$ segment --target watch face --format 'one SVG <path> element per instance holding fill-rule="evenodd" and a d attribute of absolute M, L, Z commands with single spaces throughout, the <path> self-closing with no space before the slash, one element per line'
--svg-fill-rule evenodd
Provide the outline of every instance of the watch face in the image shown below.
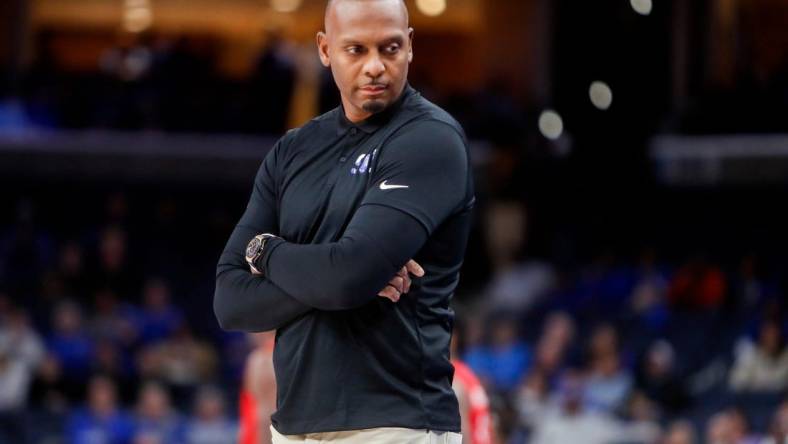
<path fill-rule="evenodd" d="M 246 258 L 250 258 L 254 257 L 259 249 L 261 243 L 261 239 L 254 237 L 249 243 L 246 250 Z"/>

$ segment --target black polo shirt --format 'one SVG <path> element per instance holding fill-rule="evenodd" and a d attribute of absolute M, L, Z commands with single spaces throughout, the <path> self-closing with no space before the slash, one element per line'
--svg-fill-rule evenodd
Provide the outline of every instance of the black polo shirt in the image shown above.
<path fill-rule="evenodd" d="M 474 197 L 466 142 L 460 125 L 451 117 L 407 85 L 400 98 L 385 111 L 355 125 L 346 119 L 341 106 L 284 135 L 262 163 L 247 210 L 231 236 L 217 267 L 217 287 L 214 301 L 217 317 L 224 328 L 255 331 L 277 328 L 274 362 L 277 381 L 277 410 L 271 422 L 282 435 L 386 427 L 398 427 L 460 432 L 458 405 L 451 387 L 453 371 L 448 355 L 453 316 L 449 303 L 458 280 L 467 240 Z M 414 279 L 410 292 L 394 303 L 376 294 L 410 257 L 425 268 L 425 277 Z M 269 242 L 260 265 L 266 276 L 252 277 L 243 259 L 244 246 L 255 234 L 273 232 L 284 239 Z"/>

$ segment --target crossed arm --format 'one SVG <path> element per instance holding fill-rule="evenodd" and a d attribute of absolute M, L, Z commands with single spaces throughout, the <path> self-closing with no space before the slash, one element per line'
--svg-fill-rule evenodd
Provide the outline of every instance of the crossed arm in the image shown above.
<path fill-rule="evenodd" d="M 258 172 L 251 198 L 243 215 L 233 231 L 218 262 L 214 300 L 214 312 L 222 328 L 230 330 L 265 331 L 279 328 L 313 309 L 340 310 L 362 305 L 378 295 L 396 301 L 410 286 L 409 272 L 418 276 L 425 272 L 413 261 L 408 261 L 426 240 L 427 235 L 423 227 L 413 218 L 397 210 L 379 205 L 366 205 L 359 208 L 341 239 L 336 243 L 300 245 L 277 239 L 269 241 L 264 259 L 266 276 L 256 276 L 251 273 L 244 257 L 245 246 L 255 235 L 266 232 L 277 233 L 278 228 L 274 195 L 269 175 L 270 161 L 267 157 Z"/>
<path fill-rule="evenodd" d="M 295 244 L 282 239 L 268 240 L 261 263 L 264 277 L 251 275 L 243 254 L 248 241 L 260 233 L 278 233 L 273 175 L 274 151 L 267 156 L 258 173 L 251 199 L 244 214 L 232 234 L 219 260 L 214 298 L 214 311 L 222 328 L 252 331 L 277 329 L 311 310 L 345 310 L 362 306 L 379 295 L 395 301 L 409 285 L 408 270 L 417 275 L 424 273 L 418 265 L 410 261 L 427 241 L 429 235 L 463 200 L 467 178 L 467 159 L 463 141 L 455 131 L 443 123 L 423 122 L 390 143 L 388 161 L 379 163 L 373 184 L 385 179 L 409 184 L 410 189 L 387 189 L 374 187 L 368 192 L 339 241 L 322 244 Z"/>
<path fill-rule="evenodd" d="M 424 271 L 414 262 L 409 260 L 426 240 L 427 235 L 423 227 L 409 216 L 396 210 L 376 205 L 369 205 L 359 208 L 342 238 L 338 242 L 323 244 L 293 244 L 280 239 L 272 239 L 266 247 L 265 276 L 253 276 L 242 255 L 247 241 L 259 232 L 243 223 L 249 213 L 249 208 L 235 230 L 219 262 L 214 300 L 214 310 L 221 326 L 226 329 L 261 331 L 278 328 L 313 309 L 326 310 L 343 310 L 358 307 L 371 301 L 376 295 L 386 297 L 396 302 L 409 285 L 408 271 L 421 276 Z M 375 241 L 378 236 L 388 240 L 384 244 Z"/>

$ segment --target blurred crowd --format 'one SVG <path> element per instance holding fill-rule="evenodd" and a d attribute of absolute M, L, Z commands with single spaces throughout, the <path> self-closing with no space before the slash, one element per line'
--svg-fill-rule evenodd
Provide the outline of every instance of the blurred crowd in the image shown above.
<path fill-rule="evenodd" d="M 521 255 L 522 237 L 526 216 L 522 204 L 489 204 L 485 211 L 485 240 L 493 267 L 489 281 L 483 284 L 476 297 L 459 306 L 463 360 L 476 371 L 490 393 L 497 415 L 499 432 L 511 443 L 652 443 L 677 444 L 706 442 L 712 444 L 781 443 L 788 439 L 788 325 L 782 268 L 754 254 L 743 255 L 732 265 L 724 265 L 699 252 L 674 264 L 660 259 L 654 248 L 644 248 L 637 256 L 627 259 L 606 253 L 569 269 L 550 261 Z"/>
<path fill-rule="evenodd" d="M 220 74 L 217 65 L 218 42 L 209 38 L 145 34 L 140 37 L 126 36 L 101 52 L 91 70 L 74 70 L 63 64 L 58 51 L 58 34 L 50 31 L 40 31 L 36 36 L 33 62 L 21 75 L 17 93 L 19 102 L 10 102 L 0 109 L 0 125 L 45 128 L 98 128 L 102 129 L 219 132 L 239 132 L 279 134 L 285 130 L 296 74 L 293 46 L 273 35 L 268 38 L 266 47 L 254 62 L 250 73 L 242 79 Z"/>
<path fill-rule="evenodd" d="M 126 229 L 116 225 L 99 228 L 94 239 L 61 239 L 48 229 L 33 227 L 29 208 L 20 210 L 18 223 L 0 230 L 0 385 L 0 443 L 40 442 L 101 443 L 236 443 L 235 402 L 222 384 L 222 376 L 234 382 L 243 364 L 243 355 L 233 357 L 233 343 L 225 347 L 196 336 L 192 325 L 181 306 L 188 303 L 181 299 L 176 305 L 169 281 L 159 276 L 145 276 L 141 281 L 134 270 L 139 266 L 128 259 Z M 114 214 L 124 213 L 115 199 Z M 235 339 L 243 349 L 244 336 Z M 209 304 L 198 309 L 211 310 Z"/>

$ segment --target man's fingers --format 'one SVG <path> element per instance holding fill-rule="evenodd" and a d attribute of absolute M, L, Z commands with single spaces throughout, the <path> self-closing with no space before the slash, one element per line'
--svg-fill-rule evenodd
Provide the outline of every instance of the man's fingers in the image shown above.
<path fill-rule="evenodd" d="M 408 293 L 410 288 L 411 282 L 410 276 L 408 273 L 407 267 L 404 266 L 398 271 L 397 276 L 401 277 L 404 281 L 404 284 L 403 293 Z"/>
<path fill-rule="evenodd" d="M 406 263 L 405 268 L 412 274 L 418 277 L 420 277 L 424 276 L 424 270 L 417 262 L 413 260 L 410 260 Z"/>
<path fill-rule="evenodd" d="M 405 279 L 398 275 L 391 279 L 391 280 L 388 285 L 392 285 L 395 289 L 401 293 L 403 293 L 405 288 Z"/>
<path fill-rule="evenodd" d="M 399 300 L 402 294 L 409 292 L 412 280 L 409 273 L 420 277 L 424 275 L 424 271 L 418 263 L 412 260 L 410 260 L 407 264 L 400 269 L 397 273 L 389 282 L 386 287 L 379 292 L 378 296 L 387 298 L 395 302 Z"/>
<path fill-rule="evenodd" d="M 398 302 L 399 298 L 400 298 L 400 294 L 394 287 L 387 283 L 387 286 L 382 290 L 378 293 L 378 296 L 387 298 L 393 302 Z"/>

